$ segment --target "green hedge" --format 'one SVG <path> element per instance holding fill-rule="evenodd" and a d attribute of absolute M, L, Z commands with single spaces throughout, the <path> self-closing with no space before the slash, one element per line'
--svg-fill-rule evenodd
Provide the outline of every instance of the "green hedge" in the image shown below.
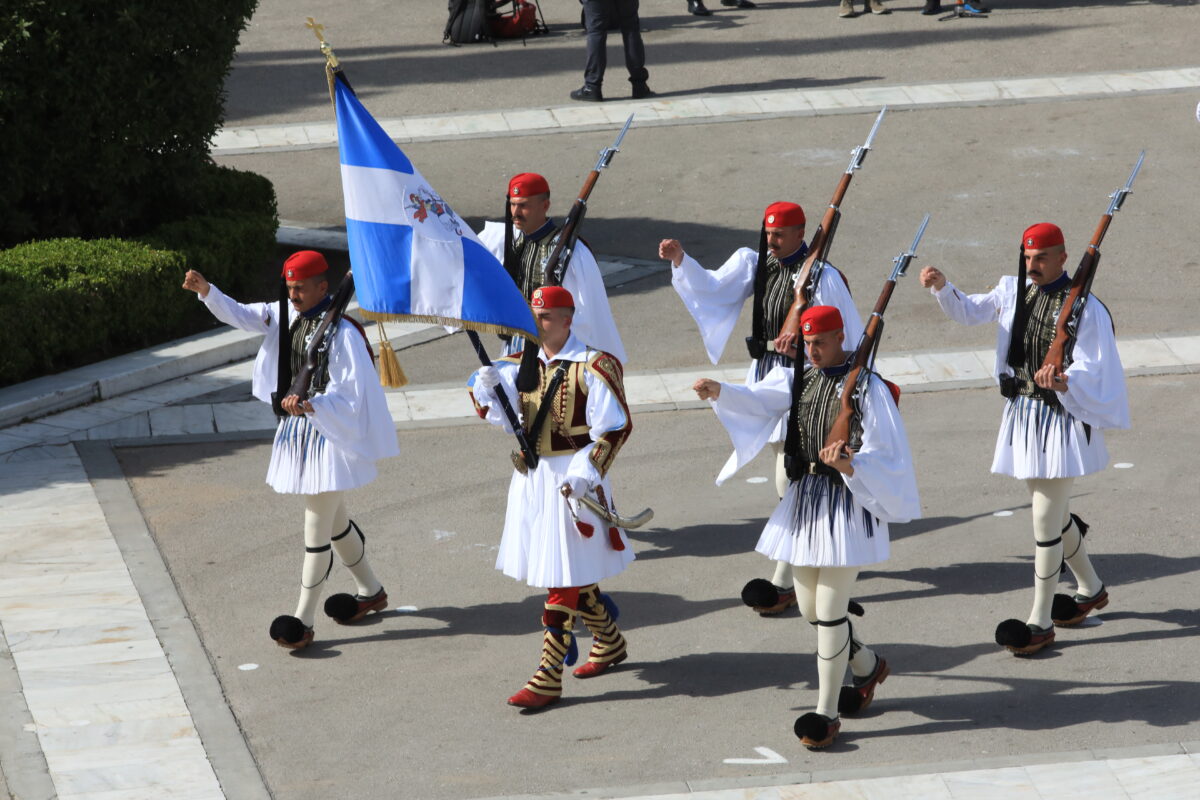
<path fill-rule="evenodd" d="M 5 0 L 0 3 L 0 168 L 5 188 L 0 194 L 0 247 L 51 237 L 137 237 L 165 222 L 194 214 L 192 185 L 202 178 L 208 158 L 208 143 L 223 121 L 223 84 L 241 34 L 258 0 Z"/>
<path fill-rule="evenodd" d="M 277 219 L 272 185 L 262 176 L 210 166 L 203 175 L 195 201 L 208 212 L 158 227 L 138 240 L 69 238 L 30 242 L 0 252 L 0 318 L 18 322 L 9 326 L 9 340 L 0 351 L 0 387 L 152 345 L 212 326 L 211 316 L 181 284 L 186 269 L 196 269 L 233 295 L 259 292 L 266 265 L 273 257 Z"/>

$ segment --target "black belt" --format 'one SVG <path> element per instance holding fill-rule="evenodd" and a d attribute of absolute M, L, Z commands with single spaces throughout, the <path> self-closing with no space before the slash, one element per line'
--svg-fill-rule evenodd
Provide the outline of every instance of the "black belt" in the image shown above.
<path fill-rule="evenodd" d="M 751 336 L 745 338 L 746 345 L 750 356 L 757 360 L 761 360 L 766 353 L 777 353 L 774 340 L 768 340 L 762 341 Z"/>
<path fill-rule="evenodd" d="M 785 463 L 786 471 L 790 480 L 794 481 L 799 480 L 805 475 L 822 475 L 843 483 L 843 474 L 837 469 L 819 461 L 804 461 L 796 459 L 790 456 L 785 456 Z"/>
<path fill-rule="evenodd" d="M 1010 375 L 1004 375 L 999 378 L 999 388 L 1001 395 L 1007 399 L 1013 399 L 1022 394 L 1038 397 L 1049 406 L 1056 407 L 1061 405 L 1056 391 L 1038 386 L 1034 383 L 1022 380 Z M 1024 392 L 1027 389 L 1033 389 L 1031 393 Z"/>

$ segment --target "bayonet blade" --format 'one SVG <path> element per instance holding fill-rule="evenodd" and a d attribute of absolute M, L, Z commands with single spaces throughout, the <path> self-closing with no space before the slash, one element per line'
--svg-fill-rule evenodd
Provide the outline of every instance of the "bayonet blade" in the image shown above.
<path fill-rule="evenodd" d="M 631 113 L 625 123 L 612 145 L 601 150 L 599 158 L 595 167 L 596 172 L 605 168 L 610 164 L 614 155 L 619 151 L 620 145 L 629 129 L 634 118 L 634 114 Z"/>
<path fill-rule="evenodd" d="M 885 104 L 881 109 L 877 117 L 863 146 L 863 150 L 869 150 L 873 142 L 873 140 L 887 111 L 887 105 Z"/>
<path fill-rule="evenodd" d="M 1145 152 L 1143 149 L 1140 153 L 1136 163 L 1132 170 L 1128 179 L 1124 185 L 1110 196 L 1111 202 L 1107 214 L 1110 216 L 1120 209 L 1127 195 L 1132 194 L 1132 185 L 1143 164 L 1145 156 Z"/>
<path fill-rule="evenodd" d="M 909 249 L 909 253 L 914 256 L 931 217 L 930 213 L 926 213 L 921 223 L 910 248 Z"/>

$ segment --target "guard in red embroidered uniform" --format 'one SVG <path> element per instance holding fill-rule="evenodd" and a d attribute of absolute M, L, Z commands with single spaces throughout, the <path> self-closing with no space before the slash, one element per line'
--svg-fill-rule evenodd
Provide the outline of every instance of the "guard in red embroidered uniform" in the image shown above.
<path fill-rule="evenodd" d="M 611 354 L 589 348 L 573 333 L 574 299 L 563 287 L 541 287 L 531 294 L 531 303 L 543 341 L 539 356 L 540 381 L 536 391 L 521 394 L 514 389 L 520 356 L 510 356 L 477 371 L 468 382 L 478 414 L 487 421 L 512 432 L 495 394 L 504 391 L 517 411 L 533 453 L 513 453 L 515 470 L 510 484 L 506 517 L 496 567 L 508 576 L 548 591 L 542 621 L 544 628 L 541 660 L 532 678 L 507 702 L 522 708 L 538 709 L 560 700 L 564 667 L 574 665 L 576 653 L 574 626 L 580 616 L 594 638 L 587 661 L 573 671 L 576 678 L 599 676 L 627 659 L 626 643 L 616 623 L 617 608 L 608 596 L 600 592 L 599 582 L 623 571 L 635 557 L 622 530 L 593 512 L 577 499 L 586 496 L 615 514 L 608 471 L 633 427 L 623 391 L 621 363 Z"/>

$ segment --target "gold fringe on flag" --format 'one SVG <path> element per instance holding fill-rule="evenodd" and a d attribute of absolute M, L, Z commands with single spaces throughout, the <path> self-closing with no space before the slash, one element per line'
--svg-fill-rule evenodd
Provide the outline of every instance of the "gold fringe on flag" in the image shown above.
<path fill-rule="evenodd" d="M 379 352 L 378 359 L 381 385 L 391 388 L 398 388 L 408 384 L 408 379 L 400 365 L 393 349 L 386 335 L 382 321 L 378 321 L 376 325 L 379 337 Z"/>

